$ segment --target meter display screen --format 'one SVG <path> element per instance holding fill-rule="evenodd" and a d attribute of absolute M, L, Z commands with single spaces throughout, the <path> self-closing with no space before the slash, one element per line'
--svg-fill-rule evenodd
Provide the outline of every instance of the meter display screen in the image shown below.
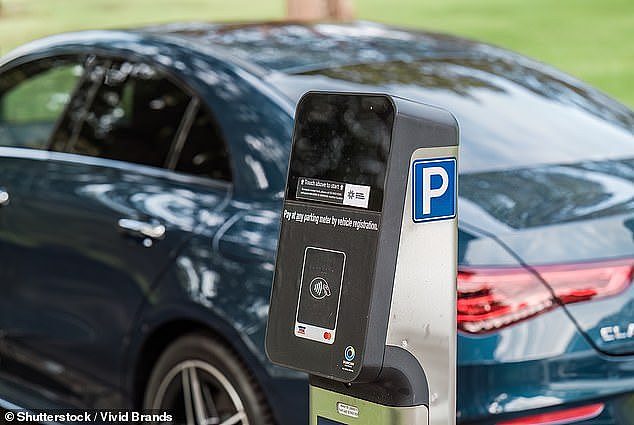
<path fill-rule="evenodd" d="M 386 96 L 312 95 L 302 100 L 301 107 L 311 112 L 297 117 L 295 132 L 296 136 L 291 159 L 288 185 L 286 195 L 287 199 L 308 199 L 365 208 L 375 211 L 381 210 L 386 172 L 394 117 L 394 107 Z M 300 195 L 306 192 L 306 183 L 327 185 L 327 194 L 322 199 L 312 198 Z M 343 190 L 348 184 L 357 196 L 369 196 L 369 199 L 358 199 L 351 203 L 346 203 Z"/>
<path fill-rule="evenodd" d="M 295 328 L 295 336 L 329 344 L 333 343 L 335 339 L 336 327 L 339 310 L 341 290 L 345 268 L 346 254 L 342 252 L 318 247 L 306 247 L 304 255 L 300 286 L 300 291 Z"/>

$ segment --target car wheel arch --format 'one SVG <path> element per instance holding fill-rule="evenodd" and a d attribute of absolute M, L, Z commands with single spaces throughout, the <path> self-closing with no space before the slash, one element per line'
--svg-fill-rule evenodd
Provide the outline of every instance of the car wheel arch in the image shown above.
<path fill-rule="evenodd" d="M 259 358 L 240 336 L 236 330 L 219 318 L 210 316 L 208 311 L 207 318 L 203 319 L 186 315 L 169 317 L 158 323 L 154 323 L 150 326 L 147 322 L 139 326 L 138 343 L 131 346 L 124 375 L 125 382 L 123 384 L 126 389 L 133 408 L 141 408 L 146 386 L 151 373 L 160 356 L 170 345 L 174 341 L 183 336 L 193 334 L 202 334 L 225 345 L 235 353 L 237 360 L 243 364 L 261 387 L 265 387 L 269 377 L 265 373 L 266 368 L 256 366 L 267 360 Z"/>

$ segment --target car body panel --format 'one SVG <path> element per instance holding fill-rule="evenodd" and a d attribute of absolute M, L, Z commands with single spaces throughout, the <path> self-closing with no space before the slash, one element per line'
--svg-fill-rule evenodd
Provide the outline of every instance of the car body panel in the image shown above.
<path fill-rule="evenodd" d="M 23 171 L 37 178 L 29 187 L 27 211 L 19 211 L 19 221 L 8 222 L 13 235 L 3 246 L 11 260 L 8 267 L 10 273 L 20 278 L 3 281 L 3 288 L 10 290 L 5 296 L 11 303 L 2 324 L 10 356 L 23 366 L 33 368 L 33 376 L 41 375 L 36 386 L 38 391 L 63 393 L 74 403 L 103 398 L 110 388 L 118 387 L 124 346 L 114 341 L 124 341 L 129 333 L 138 310 L 151 292 L 155 281 L 169 263 L 173 255 L 200 223 L 200 216 L 208 217 L 225 205 L 230 189 L 227 185 L 209 186 L 191 192 L 189 183 L 179 183 L 166 177 L 152 176 L 137 170 L 145 167 L 107 167 L 108 161 L 85 161 L 73 155 L 50 153 L 46 161 L 38 161 L 39 175 L 26 166 Z M 147 247 L 142 239 L 123 234 L 116 224 L 121 218 L 155 221 L 166 227 L 166 236 Z M 222 222 L 204 221 L 209 231 L 220 226 Z M 100 384 L 87 385 L 83 380 Z M 66 380 L 76 374 L 76 380 Z M 102 408 L 111 402 L 106 399 Z M 24 353 L 18 357 L 16 350 Z"/>
<path fill-rule="evenodd" d="M 266 358 L 263 350 L 271 282 L 274 265 L 276 241 L 279 230 L 279 215 L 280 201 L 264 203 L 255 203 L 234 199 L 219 215 L 208 219 L 224 224 L 217 229 L 205 225 L 178 254 L 172 265 L 161 278 L 152 297 L 142 314 L 141 323 L 152 323 L 147 329 L 156 328 L 155 320 L 166 321 L 171 315 L 175 319 L 184 317 L 196 322 L 205 323 L 228 341 L 257 377 L 279 423 L 301 423 L 308 417 L 307 381 L 305 375 L 272 365 Z M 167 311 L 176 309 L 184 310 L 177 313 Z"/>
<path fill-rule="evenodd" d="M 582 264 L 604 260 L 633 259 L 634 252 L 634 159 L 629 158 L 620 160 L 594 161 L 554 166 L 541 166 L 518 170 L 468 174 L 462 177 L 461 185 L 463 196 L 479 206 L 481 210 L 490 211 L 497 221 L 508 227 L 504 231 L 496 231 L 496 238 L 518 256 L 524 264 L 535 266 L 547 264 Z M 634 337 L 628 330 L 634 321 L 634 286 L 630 286 L 624 293 L 604 299 L 571 304 L 565 307 L 580 328 L 590 339 L 595 347 L 606 354 L 621 355 L 634 353 Z M 529 215 L 524 212 L 532 208 L 534 213 Z"/>

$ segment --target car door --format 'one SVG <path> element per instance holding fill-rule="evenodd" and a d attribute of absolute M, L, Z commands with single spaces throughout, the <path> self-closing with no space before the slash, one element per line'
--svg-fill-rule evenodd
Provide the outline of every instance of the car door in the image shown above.
<path fill-rule="evenodd" d="M 126 346 L 126 336 L 135 324 L 135 317 L 156 279 L 191 233 L 202 223 L 213 228 L 222 222 L 205 222 L 205 218 L 223 208 L 231 187 L 225 174 L 216 179 L 202 178 L 194 192 L 191 188 L 194 177 L 177 171 L 197 174 L 182 165 L 198 126 L 206 126 L 205 113 L 197 99 L 149 64 L 118 59 L 88 58 L 85 76 L 52 137 L 46 172 L 33 183 L 31 213 L 34 218 L 28 230 L 30 244 L 20 254 L 15 266 L 18 277 L 11 301 L 16 309 L 32 312 L 17 327 L 21 338 L 11 341 L 23 368 L 32 371 L 37 389 L 58 398 L 65 405 L 105 407 L 122 403 L 115 389 L 120 385 L 123 356 Z M 198 151 L 198 165 L 214 162 Z"/>
<path fill-rule="evenodd" d="M 0 74 L 0 397 L 16 403 L 34 395 L 22 383 L 24 379 L 16 379 L 18 368 L 15 360 L 15 354 L 8 341 L 21 339 L 27 330 L 18 324 L 28 322 L 30 316 L 37 314 L 33 309 L 20 307 L 13 302 L 17 298 L 21 283 L 19 266 L 22 262 L 22 253 L 31 248 L 36 241 L 31 238 L 31 228 L 43 218 L 33 214 L 34 199 L 33 194 L 34 184 L 47 173 L 47 145 L 56 123 L 60 118 L 83 74 L 83 60 L 74 56 L 66 56 L 41 59 L 16 66 L 9 64 L 4 66 Z M 21 378 L 29 379 L 29 373 L 21 373 Z"/>

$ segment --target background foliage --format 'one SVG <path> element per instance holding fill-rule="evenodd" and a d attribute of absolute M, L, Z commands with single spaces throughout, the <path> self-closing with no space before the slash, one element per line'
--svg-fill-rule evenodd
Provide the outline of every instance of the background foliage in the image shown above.
<path fill-rule="evenodd" d="M 551 64 L 600 88 L 630 106 L 634 106 L 634 1 L 629 0 L 355 0 L 359 18 L 417 28 L 458 34 L 503 46 Z M 2 7 L 0 14 L 0 53 L 5 53 L 24 42 L 47 35 L 72 30 L 103 28 L 120 28 L 169 21 L 198 20 L 219 21 L 283 19 L 285 12 L 285 0 L 0 0 Z"/>

